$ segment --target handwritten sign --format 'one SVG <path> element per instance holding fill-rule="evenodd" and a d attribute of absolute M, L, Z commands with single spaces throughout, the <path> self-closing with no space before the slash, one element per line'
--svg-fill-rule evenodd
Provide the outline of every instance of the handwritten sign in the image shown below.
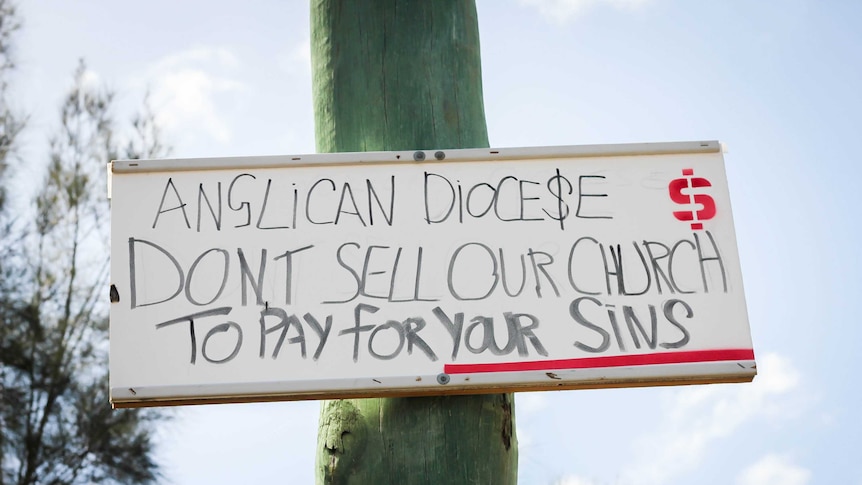
<path fill-rule="evenodd" d="M 756 373 L 722 155 L 717 142 L 667 144 L 367 153 L 221 159 L 112 162 L 111 400 L 116 407 L 130 406 L 360 396 L 443 394 L 751 380 Z"/>

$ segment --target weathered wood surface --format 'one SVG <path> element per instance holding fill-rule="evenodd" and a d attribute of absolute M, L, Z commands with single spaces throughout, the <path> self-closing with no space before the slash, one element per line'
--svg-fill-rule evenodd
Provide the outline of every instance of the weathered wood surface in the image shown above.
<path fill-rule="evenodd" d="M 311 34 L 316 138 L 318 152 L 369 151 L 489 147 L 483 106 L 478 26 L 474 0 L 311 0 Z M 511 484 L 517 483 L 517 446 L 511 393 L 486 395 L 336 400 L 322 402 L 317 449 L 316 480 L 319 484 Z"/>

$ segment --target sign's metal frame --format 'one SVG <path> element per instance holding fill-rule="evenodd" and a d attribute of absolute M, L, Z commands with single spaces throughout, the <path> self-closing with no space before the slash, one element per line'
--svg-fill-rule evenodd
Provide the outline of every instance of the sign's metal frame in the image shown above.
<path fill-rule="evenodd" d="M 240 157 L 193 158 L 147 160 L 114 160 L 109 165 L 109 179 L 112 173 L 134 173 L 224 169 L 241 167 L 247 169 L 290 167 L 309 165 L 322 165 L 382 164 L 443 161 L 499 161 L 531 159 L 571 158 L 705 153 L 720 153 L 723 147 L 719 141 L 696 141 L 692 142 L 680 142 L 580 145 L 537 147 L 492 148 L 371 152 L 346 152 L 342 153 Z"/>

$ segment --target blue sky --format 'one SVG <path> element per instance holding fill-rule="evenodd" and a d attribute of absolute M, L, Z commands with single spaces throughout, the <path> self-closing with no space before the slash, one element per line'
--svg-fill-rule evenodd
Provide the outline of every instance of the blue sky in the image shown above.
<path fill-rule="evenodd" d="M 725 155 L 759 375 L 752 384 L 518 394 L 517 423 L 520 442 L 520 483 L 570 485 L 691 483 L 752 485 L 838 483 L 862 485 L 858 456 L 862 443 L 862 422 L 855 413 L 860 401 L 856 349 L 862 336 L 855 307 L 862 293 L 857 252 L 860 163 L 856 132 L 862 124 L 862 32 L 858 27 L 862 4 L 849 0 L 811 0 L 694 2 L 682 0 L 478 0 L 486 112 L 492 146 L 530 146 L 718 139 L 729 147 Z M 77 2 L 31 0 L 20 5 L 25 23 L 18 47 L 19 71 L 12 81 L 16 103 L 32 114 L 20 177 L 36 177 L 47 158 L 47 137 L 57 122 L 59 103 L 79 57 L 85 57 L 93 77 L 117 91 L 119 115 L 126 116 L 148 88 L 176 157 L 196 157 L 313 153 L 314 149 L 308 40 L 308 4 L 301 1 L 225 2 L 221 1 Z M 175 420 L 162 429 L 159 454 L 171 483 L 312 482 L 318 402 L 193 407 L 177 411 Z"/>

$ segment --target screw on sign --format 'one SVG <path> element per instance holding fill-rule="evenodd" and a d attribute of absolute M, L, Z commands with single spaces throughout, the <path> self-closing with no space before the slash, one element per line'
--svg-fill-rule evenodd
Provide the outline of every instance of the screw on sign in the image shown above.
<path fill-rule="evenodd" d="M 668 189 L 671 200 L 678 204 L 691 206 L 698 205 L 702 206 L 698 211 L 693 208 L 686 210 L 674 211 L 673 215 L 680 221 L 691 221 L 691 230 L 697 230 L 703 229 L 702 221 L 711 220 L 716 214 L 716 206 L 713 198 L 707 194 L 697 193 L 692 193 L 695 188 L 711 187 L 711 183 L 706 179 L 701 177 L 694 177 L 694 172 L 691 168 L 682 170 L 683 177 L 672 180 L 669 184 Z"/>

